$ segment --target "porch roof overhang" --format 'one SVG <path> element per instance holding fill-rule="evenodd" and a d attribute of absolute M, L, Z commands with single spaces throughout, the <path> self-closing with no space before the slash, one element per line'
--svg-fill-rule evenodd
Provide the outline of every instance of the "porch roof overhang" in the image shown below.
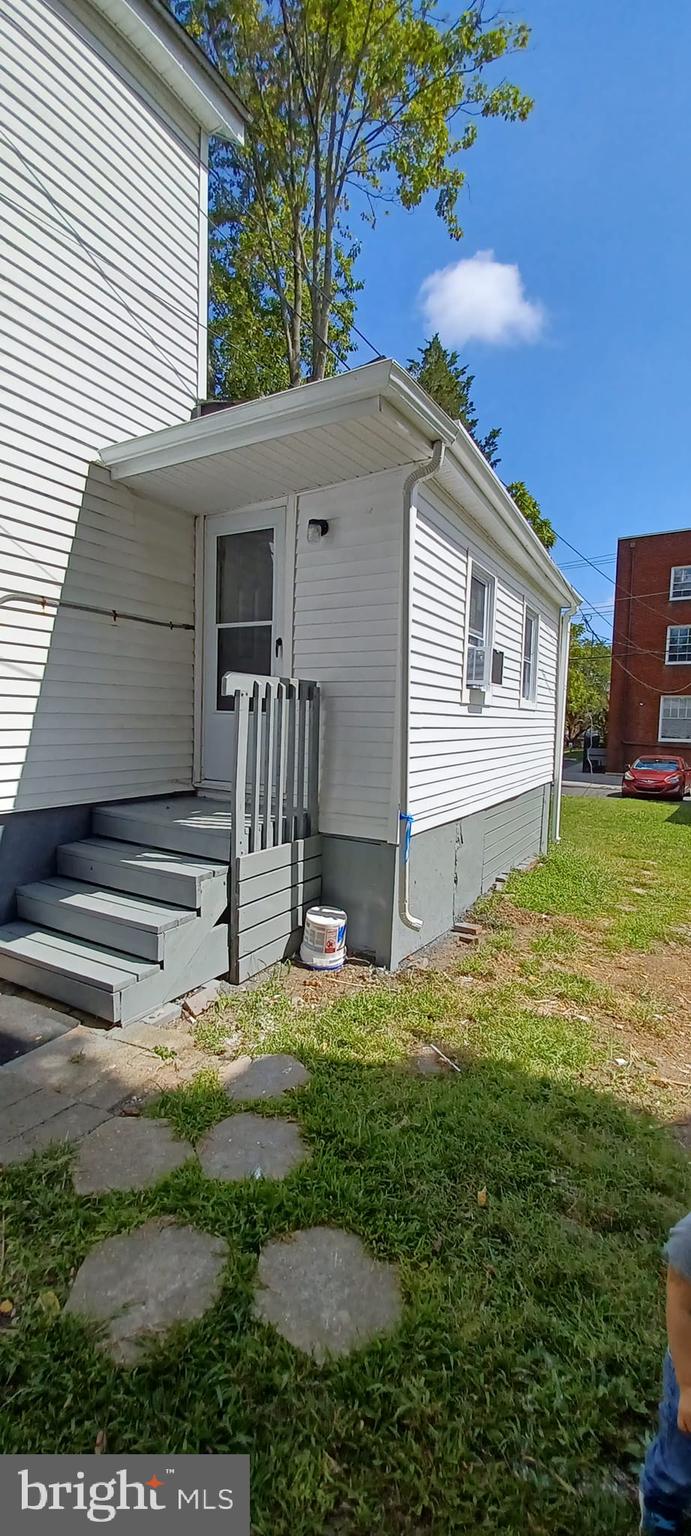
<path fill-rule="evenodd" d="M 102 449 L 100 458 L 115 479 L 146 498 L 196 514 L 232 511 L 257 503 L 317 489 L 385 470 L 421 463 L 430 457 L 434 443 L 441 440 L 447 448 L 443 470 L 435 477 L 437 483 L 506 552 L 565 605 L 575 610 L 580 598 L 557 567 L 466 430 L 447 415 L 397 362 L 386 358 L 339 376 L 220 410 L 185 423 Z"/>

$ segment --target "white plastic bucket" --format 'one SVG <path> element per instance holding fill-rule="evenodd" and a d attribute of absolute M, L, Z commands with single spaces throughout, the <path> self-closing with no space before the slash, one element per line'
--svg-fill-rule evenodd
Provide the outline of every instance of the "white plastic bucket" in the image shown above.
<path fill-rule="evenodd" d="M 321 970 L 340 970 L 343 966 L 346 954 L 345 946 L 347 922 L 347 913 L 341 909 L 316 906 L 308 909 L 305 919 L 303 938 L 300 951 L 300 957 L 304 964 L 310 968 Z"/>

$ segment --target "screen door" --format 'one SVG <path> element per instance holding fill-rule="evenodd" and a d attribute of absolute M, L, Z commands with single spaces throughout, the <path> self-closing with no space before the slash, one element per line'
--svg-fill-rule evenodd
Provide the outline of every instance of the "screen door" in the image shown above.
<path fill-rule="evenodd" d="M 204 651 L 202 717 L 202 781 L 223 784 L 231 782 L 232 720 L 233 700 L 222 693 L 222 678 L 229 673 L 261 678 L 282 673 L 281 598 L 285 507 L 273 508 L 248 514 L 224 514 L 206 518 L 204 568 Z"/>

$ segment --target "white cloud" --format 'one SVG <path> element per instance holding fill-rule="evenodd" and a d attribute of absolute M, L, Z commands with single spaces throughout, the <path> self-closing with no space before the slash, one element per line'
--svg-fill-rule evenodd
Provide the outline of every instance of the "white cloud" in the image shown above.
<path fill-rule="evenodd" d="M 527 298 L 518 265 L 496 261 L 493 250 L 485 250 L 430 274 L 421 285 L 419 297 L 427 328 L 430 333 L 438 331 L 443 344 L 460 347 L 473 339 L 496 345 L 536 341 L 543 331 L 546 315 L 542 303 Z"/>

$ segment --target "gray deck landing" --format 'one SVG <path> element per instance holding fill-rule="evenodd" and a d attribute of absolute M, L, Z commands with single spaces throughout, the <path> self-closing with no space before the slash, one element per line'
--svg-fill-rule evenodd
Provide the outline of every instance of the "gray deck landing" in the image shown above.
<path fill-rule="evenodd" d="M 105 805 L 94 809 L 90 837 L 57 848 L 54 874 L 17 889 L 17 919 L 0 927 L 0 978 L 113 1024 L 127 1024 L 221 976 L 240 983 L 293 953 L 298 947 L 305 908 L 319 899 L 321 888 L 321 840 L 316 836 L 231 857 L 232 820 L 229 800 L 193 794 Z"/>
<path fill-rule="evenodd" d="M 17 918 L 0 929 L 0 976 L 16 986 L 28 988 L 110 1023 L 126 1024 L 229 971 L 230 957 L 228 923 L 231 816 L 228 803 L 191 795 L 102 806 L 93 810 L 91 836 L 57 848 L 55 874 L 17 889 Z"/>

